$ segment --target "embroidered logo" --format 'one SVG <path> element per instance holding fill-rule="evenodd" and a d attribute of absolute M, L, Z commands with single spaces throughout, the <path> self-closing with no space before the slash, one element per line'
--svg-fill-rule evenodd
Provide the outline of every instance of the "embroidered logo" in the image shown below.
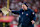
<path fill-rule="evenodd" d="M 28 16 L 28 14 L 25 15 Z"/>
<path fill-rule="evenodd" d="M 22 13 L 23 15 L 23 12 Z"/>

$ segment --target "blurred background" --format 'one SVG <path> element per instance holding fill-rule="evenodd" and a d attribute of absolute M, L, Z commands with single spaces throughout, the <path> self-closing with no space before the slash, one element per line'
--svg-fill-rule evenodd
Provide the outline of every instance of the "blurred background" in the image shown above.
<path fill-rule="evenodd" d="M 30 8 L 35 11 L 36 15 L 36 24 L 35 22 L 34 27 L 40 27 L 40 0 L 0 0 L 0 8 L 1 10 L 4 6 L 5 7 L 12 10 L 20 10 L 21 8 L 22 3 L 25 3 L 26 2 L 28 6 L 28 8 Z M 13 16 L 14 18 L 10 23 L 11 25 L 9 26 L 13 27 L 17 27 L 18 22 L 20 15 L 14 14 L 10 12 L 9 15 L 9 16 Z"/>

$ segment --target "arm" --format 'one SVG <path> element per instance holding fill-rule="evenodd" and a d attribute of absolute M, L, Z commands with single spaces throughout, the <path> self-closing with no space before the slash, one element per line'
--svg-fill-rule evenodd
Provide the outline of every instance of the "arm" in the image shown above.
<path fill-rule="evenodd" d="M 35 22 L 36 18 L 35 13 L 33 10 L 31 16 L 32 16 L 32 20 L 34 20 Z"/>
<path fill-rule="evenodd" d="M 22 9 L 18 11 L 16 11 L 12 10 L 12 12 L 9 8 L 8 11 L 13 13 L 16 14 L 20 14 L 21 13 L 23 9 Z"/>
<path fill-rule="evenodd" d="M 36 19 L 35 12 L 33 10 L 31 14 L 32 22 L 31 20 L 32 24 L 34 24 Z"/>
<path fill-rule="evenodd" d="M 15 10 L 11 11 L 12 13 L 16 14 L 20 14 L 20 11 L 13 11 Z"/>
<path fill-rule="evenodd" d="M 21 13 L 23 9 L 22 9 L 18 11 L 13 11 L 15 10 L 11 11 L 11 12 L 15 14 L 19 14 L 20 16 L 20 12 Z"/>

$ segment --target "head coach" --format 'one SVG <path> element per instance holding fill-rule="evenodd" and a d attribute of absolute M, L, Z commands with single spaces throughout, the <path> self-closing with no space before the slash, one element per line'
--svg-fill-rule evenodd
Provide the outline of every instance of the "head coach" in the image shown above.
<path fill-rule="evenodd" d="M 15 10 L 11 11 L 11 12 L 15 14 L 19 14 L 20 15 L 19 20 L 19 22 L 18 27 L 19 27 L 20 24 L 21 26 L 22 27 L 34 27 L 35 19 L 36 21 L 35 13 L 32 9 L 28 8 L 27 3 L 23 3 L 22 6 L 21 10 L 17 11 L 13 11 Z M 11 10 L 7 10 L 9 11 Z"/>

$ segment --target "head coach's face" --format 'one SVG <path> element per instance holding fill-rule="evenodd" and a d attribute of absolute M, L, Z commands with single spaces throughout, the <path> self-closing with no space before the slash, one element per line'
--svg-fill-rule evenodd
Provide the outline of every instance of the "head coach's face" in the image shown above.
<path fill-rule="evenodd" d="M 23 10 L 27 10 L 27 6 L 24 4 L 22 4 L 22 8 Z"/>

